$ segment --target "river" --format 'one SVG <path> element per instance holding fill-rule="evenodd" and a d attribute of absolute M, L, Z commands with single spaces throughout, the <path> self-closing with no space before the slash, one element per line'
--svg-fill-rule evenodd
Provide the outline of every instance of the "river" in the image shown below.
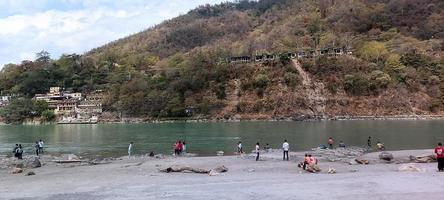
<path fill-rule="evenodd" d="M 284 138 L 288 140 L 293 151 L 303 151 L 326 143 L 328 137 L 333 137 L 336 144 L 342 139 L 347 145 L 362 146 L 367 145 L 367 138 L 371 136 L 374 144 L 379 140 L 384 143 L 389 150 L 417 149 L 433 148 L 439 140 L 444 142 L 444 121 L 440 120 L 432 121 L 327 121 L 305 122 L 229 122 L 187 123 L 183 122 L 152 124 L 105 124 L 83 125 L 6 125 L 0 126 L 0 154 L 10 154 L 15 143 L 21 143 L 25 148 L 25 153 L 33 153 L 33 143 L 40 139 L 46 141 L 45 150 L 52 153 L 70 153 L 91 156 L 121 156 L 126 155 L 128 145 L 131 140 L 134 144 L 136 154 L 146 154 L 152 151 L 156 153 L 171 154 L 173 143 L 177 140 L 186 140 L 190 152 L 203 156 L 216 155 L 216 151 L 223 151 L 227 154 L 233 154 L 237 141 L 242 141 L 246 152 L 252 150 L 257 141 L 263 145 L 269 143 L 272 148 L 280 148 Z"/>

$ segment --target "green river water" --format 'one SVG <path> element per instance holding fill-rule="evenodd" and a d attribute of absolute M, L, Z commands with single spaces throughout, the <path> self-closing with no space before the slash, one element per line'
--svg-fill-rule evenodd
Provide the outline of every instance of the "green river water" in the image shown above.
<path fill-rule="evenodd" d="M 135 154 L 146 154 L 152 151 L 156 153 L 171 154 L 173 143 L 177 140 L 186 140 L 190 152 L 196 153 L 200 156 L 207 156 L 216 155 L 216 151 L 223 151 L 230 155 L 235 151 L 237 141 L 243 141 L 244 151 L 248 152 L 253 149 L 255 143 L 259 142 L 263 145 L 268 142 L 272 148 L 280 148 L 284 138 L 288 140 L 293 151 L 304 151 L 326 143 L 327 138 L 332 136 L 337 144 L 342 139 L 347 145 L 366 146 L 368 136 L 372 136 L 374 145 L 378 139 L 384 143 L 388 149 L 392 150 L 433 148 L 439 140 L 444 142 L 444 121 L 437 120 L 435 121 L 329 121 L 307 122 L 248 122 L 226 123 L 222 122 L 192 123 L 179 122 L 175 123 L 145 124 L 111 124 L 77 125 L 0 125 L 0 154 L 10 154 L 14 144 L 21 143 L 25 148 L 25 153 L 31 154 L 33 150 L 33 144 L 36 140 L 43 139 L 46 143 L 45 150 L 51 153 L 69 153 L 93 156 L 97 155 L 104 156 L 121 156 L 126 155 L 129 142 L 134 141 Z"/>

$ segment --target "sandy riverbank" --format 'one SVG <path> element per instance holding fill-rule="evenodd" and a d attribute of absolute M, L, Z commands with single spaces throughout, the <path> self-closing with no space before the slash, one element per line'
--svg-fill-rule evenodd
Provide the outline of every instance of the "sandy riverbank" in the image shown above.
<path fill-rule="evenodd" d="M 431 154 L 432 150 L 391 151 L 395 158 L 394 162 L 386 163 L 378 159 L 379 152 L 366 154 L 361 157 L 370 161 L 370 165 L 351 165 L 346 162 L 355 156 L 346 155 L 334 162 L 329 161 L 331 156 L 324 156 L 320 157 L 322 172 L 318 174 L 307 173 L 296 166 L 298 161 L 302 159 L 303 152 L 290 152 L 291 159 L 288 163 L 281 160 L 281 153 L 277 151 L 263 154 L 261 161 L 256 162 L 252 155 L 212 157 L 149 158 L 145 157 L 117 159 L 108 164 L 96 165 L 58 164 L 42 160 L 43 167 L 25 171 L 32 171 L 37 174 L 33 176 L 16 175 L 10 174 L 10 169 L 0 169 L 0 199 L 178 199 L 326 199 L 394 199 L 442 199 L 444 195 L 444 173 L 436 173 L 436 163 L 414 164 L 424 172 L 402 172 L 398 170 L 402 163 L 409 162 L 408 155 L 416 155 Z M 201 168 L 208 169 L 223 165 L 228 168 L 229 172 L 214 176 L 191 173 L 161 173 L 158 169 L 164 169 L 173 165 L 184 165 Z M 337 174 L 329 174 L 325 171 L 331 166 L 337 170 Z M 338 152 L 327 152 L 323 155 L 336 155 Z"/>

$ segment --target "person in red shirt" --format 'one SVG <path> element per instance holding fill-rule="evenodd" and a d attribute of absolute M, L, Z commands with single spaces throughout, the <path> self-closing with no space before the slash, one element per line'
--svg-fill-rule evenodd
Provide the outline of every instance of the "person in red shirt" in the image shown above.
<path fill-rule="evenodd" d="M 435 149 L 436 157 L 437 155 L 438 167 L 438 171 L 440 172 L 444 172 L 444 148 L 442 147 L 442 143 L 438 143 L 438 145 Z"/>

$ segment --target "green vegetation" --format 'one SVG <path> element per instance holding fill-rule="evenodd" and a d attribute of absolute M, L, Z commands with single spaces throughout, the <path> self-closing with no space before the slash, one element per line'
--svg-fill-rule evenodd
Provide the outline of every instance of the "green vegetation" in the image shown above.
<path fill-rule="evenodd" d="M 47 121 L 52 121 L 54 120 L 54 116 L 47 118 L 46 117 L 46 113 L 48 109 L 46 102 L 42 102 L 38 101 L 34 102 L 29 99 L 23 98 L 13 99 L 9 104 L 9 105 L 2 109 L 1 110 L 0 115 L 4 120 L 7 123 L 20 123 L 27 119 L 33 118 L 36 117 L 44 116 Z"/>
<path fill-rule="evenodd" d="M 332 47 L 352 47 L 353 55 L 332 58 L 322 57 L 301 60 L 304 69 L 316 79 L 324 82 L 329 92 L 335 94 L 339 91 L 344 91 L 351 96 L 376 96 L 388 91 L 399 91 L 404 90 L 428 95 L 431 99 L 426 107 L 432 111 L 439 111 L 444 100 L 444 56 L 444 2 L 440 0 L 396 0 L 392 1 L 372 0 L 339 1 L 317 0 L 265 0 L 255 1 L 241 0 L 234 3 L 228 2 L 213 6 L 202 6 L 176 18 L 167 21 L 152 28 L 92 50 L 84 55 L 65 55 L 53 60 L 47 52 L 38 52 L 36 60 L 6 65 L 0 73 L 0 90 L 5 94 L 18 94 L 28 99 L 38 93 L 45 93 L 50 86 L 60 86 L 75 92 L 88 92 L 99 88 L 108 92 L 103 106 L 106 111 L 120 113 L 124 116 L 158 118 L 187 117 L 186 108 L 194 107 L 194 114 L 206 115 L 224 108 L 233 80 L 241 80 L 241 95 L 256 94 L 257 99 L 246 100 L 237 106 L 238 113 L 250 110 L 261 110 L 259 105 L 266 105 L 268 110 L 281 107 L 287 102 L 267 96 L 282 82 L 297 92 L 301 79 L 291 67 L 290 59 L 285 55 L 278 61 L 256 64 L 232 65 L 226 62 L 228 56 L 252 55 L 256 53 L 283 53 L 290 51 Z M 22 99 L 3 109 L 2 116 L 8 121 L 22 121 L 23 117 L 44 115 L 47 120 L 53 118 L 45 110 Z M 246 102 L 261 102 L 251 109 Z M 306 105 L 298 100 L 291 105 Z"/>

